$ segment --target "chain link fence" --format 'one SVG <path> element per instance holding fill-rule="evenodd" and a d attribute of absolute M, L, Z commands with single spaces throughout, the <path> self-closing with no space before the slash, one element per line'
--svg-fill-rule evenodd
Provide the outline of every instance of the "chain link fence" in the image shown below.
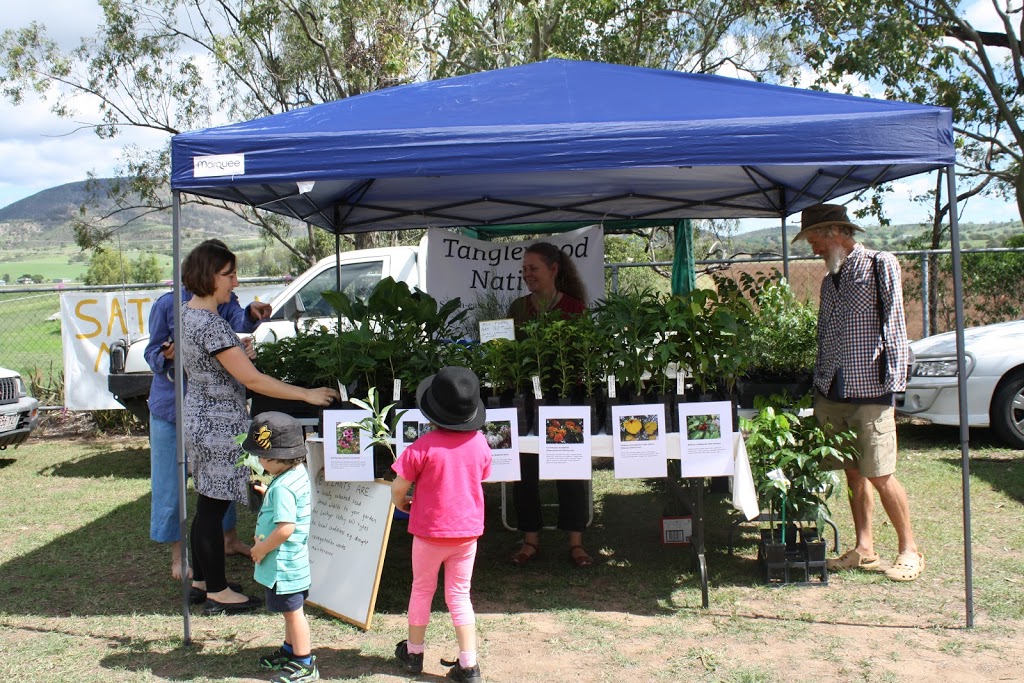
<path fill-rule="evenodd" d="M 0 366 L 19 371 L 43 406 L 60 408 L 63 404 L 63 383 L 64 379 L 60 311 L 61 292 L 108 291 L 130 292 L 166 288 L 166 282 L 126 286 L 50 286 L 0 287 Z M 930 316 L 936 315 L 936 331 L 952 330 L 952 288 L 948 265 L 949 250 L 896 251 L 902 267 L 908 334 L 911 339 L 922 338 L 931 326 Z M 981 295 L 973 290 L 967 298 L 968 323 L 993 322 L 1020 318 L 1024 298 L 1019 269 L 1013 277 L 993 275 L 996 280 L 1002 278 L 1002 290 Z M 712 272 L 736 278 L 742 273 L 782 274 L 785 270 L 781 257 L 762 257 L 731 260 L 704 260 L 696 262 L 698 273 L 706 275 Z M 817 302 L 823 273 L 821 260 L 815 257 L 790 258 L 788 271 L 790 284 L 797 296 L 804 300 Z M 656 267 L 662 273 L 671 273 L 671 262 L 656 263 L 614 263 L 606 265 L 610 291 L 618 291 L 628 269 Z M 1024 259 L 1024 249 L 965 249 L 964 278 L 973 277 L 970 260 L 977 255 L 996 260 Z M 289 278 L 245 278 L 243 284 L 278 284 L 287 282 Z M 932 306 L 929 291 L 937 291 L 940 305 Z M 930 286 L 929 277 L 938 278 L 940 287 Z"/>

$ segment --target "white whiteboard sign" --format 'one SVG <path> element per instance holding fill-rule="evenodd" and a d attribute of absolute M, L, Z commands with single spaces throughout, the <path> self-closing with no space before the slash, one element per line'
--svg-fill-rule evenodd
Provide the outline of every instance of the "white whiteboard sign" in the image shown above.
<path fill-rule="evenodd" d="M 312 513 L 309 541 L 311 580 L 308 602 L 343 620 L 365 629 L 370 627 L 392 522 L 391 487 L 387 482 L 328 482 L 324 478 L 322 441 L 309 440 L 308 462 L 312 485 Z"/>

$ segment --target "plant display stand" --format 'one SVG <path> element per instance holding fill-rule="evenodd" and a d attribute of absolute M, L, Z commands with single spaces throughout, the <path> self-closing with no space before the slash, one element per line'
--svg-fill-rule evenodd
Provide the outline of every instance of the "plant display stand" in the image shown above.
<path fill-rule="evenodd" d="M 730 527 L 728 534 L 727 548 L 729 556 L 733 554 L 733 537 L 736 530 L 740 525 L 765 522 L 775 522 L 779 521 L 777 516 L 767 511 L 762 511 L 758 516 L 752 519 L 748 520 L 741 518 L 736 519 Z M 840 547 L 840 540 L 837 526 L 829 517 L 822 515 L 822 521 L 832 529 L 834 540 L 833 550 L 837 552 Z"/>
<path fill-rule="evenodd" d="M 826 564 L 826 543 L 818 537 L 817 530 L 813 528 L 801 528 L 798 536 L 796 526 L 788 526 L 783 540 L 782 527 L 762 528 L 758 559 L 764 572 L 766 584 L 774 585 L 828 586 L 828 572 Z"/>

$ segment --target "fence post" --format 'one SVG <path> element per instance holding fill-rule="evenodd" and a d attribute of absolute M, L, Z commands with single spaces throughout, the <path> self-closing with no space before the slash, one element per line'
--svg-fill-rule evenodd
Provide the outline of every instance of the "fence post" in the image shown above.
<path fill-rule="evenodd" d="M 922 295 L 923 309 L 922 313 L 923 321 L 923 327 L 922 338 L 930 337 L 930 316 L 929 312 L 930 306 L 930 291 L 929 282 L 930 272 L 931 254 L 926 251 L 920 251 L 922 279 Z"/>
<path fill-rule="evenodd" d="M 619 272 L 619 268 L 618 264 L 610 264 L 612 280 L 612 293 L 618 294 L 619 285 L 618 280 Z"/>

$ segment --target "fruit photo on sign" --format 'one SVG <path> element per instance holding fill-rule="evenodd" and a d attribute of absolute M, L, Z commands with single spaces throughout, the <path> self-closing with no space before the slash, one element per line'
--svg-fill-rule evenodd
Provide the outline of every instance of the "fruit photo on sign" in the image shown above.
<path fill-rule="evenodd" d="M 706 415 L 692 415 L 687 417 L 686 426 L 687 440 L 698 440 L 719 439 L 722 437 L 720 420 L 720 416 L 716 414 L 710 414 Z"/>
<path fill-rule="evenodd" d="M 620 418 L 620 424 L 619 437 L 621 442 L 644 441 L 653 441 L 657 440 L 659 431 L 658 419 L 656 415 L 645 415 L 641 416 L 625 416 Z"/>

